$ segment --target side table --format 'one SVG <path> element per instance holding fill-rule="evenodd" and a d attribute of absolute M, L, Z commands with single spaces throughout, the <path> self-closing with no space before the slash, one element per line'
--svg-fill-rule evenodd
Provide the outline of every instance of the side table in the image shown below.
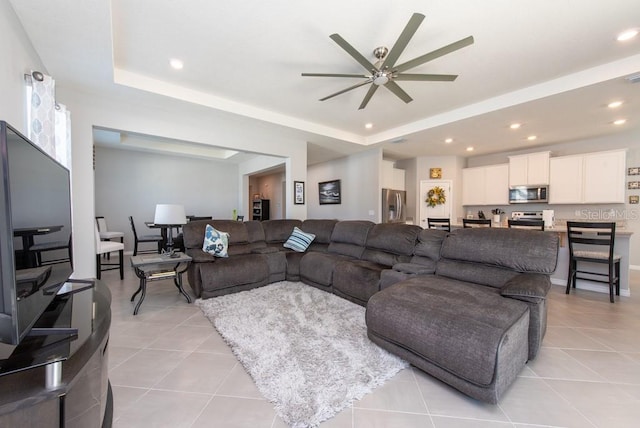
<path fill-rule="evenodd" d="M 145 297 L 147 282 L 156 280 L 167 279 L 173 279 L 175 284 L 179 291 L 186 299 L 188 303 L 192 302 L 190 295 L 185 292 L 182 283 L 182 274 L 187 270 L 188 266 L 192 259 L 187 255 L 180 252 L 176 252 L 173 257 L 163 254 L 141 255 L 131 257 L 131 264 L 137 277 L 141 280 L 138 290 L 131 296 L 131 302 L 133 302 L 136 296 L 141 293 L 140 298 L 134 309 L 134 315 L 136 315 Z"/>

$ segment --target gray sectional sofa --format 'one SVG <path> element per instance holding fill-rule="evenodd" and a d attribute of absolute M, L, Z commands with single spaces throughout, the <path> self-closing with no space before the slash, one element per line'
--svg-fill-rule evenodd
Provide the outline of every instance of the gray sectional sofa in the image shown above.
<path fill-rule="evenodd" d="M 546 296 L 550 286 L 549 276 L 556 268 L 559 240 L 556 233 L 514 229 L 459 229 L 449 233 L 437 230 L 424 230 L 417 226 L 401 224 L 375 224 L 369 221 L 343 221 L 310 219 L 237 222 L 228 220 L 195 221 L 184 226 L 185 251 L 194 259 L 188 270 L 189 283 L 197 297 L 207 298 L 250 289 L 285 279 L 302 282 L 366 306 L 366 320 L 369 338 L 380 346 L 404 358 L 415 366 L 476 399 L 496 403 L 529 359 L 535 358 L 546 330 Z M 202 251 L 205 224 L 230 234 L 228 258 L 215 258 Z M 282 246 L 295 227 L 317 236 L 304 254 L 288 250 Z"/>

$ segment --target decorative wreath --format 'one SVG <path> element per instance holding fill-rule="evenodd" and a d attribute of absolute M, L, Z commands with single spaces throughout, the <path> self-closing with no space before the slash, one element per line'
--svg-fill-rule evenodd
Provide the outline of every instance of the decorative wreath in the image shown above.
<path fill-rule="evenodd" d="M 437 186 L 428 191 L 426 201 L 429 207 L 434 207 L 438 205 L 444 204 L 446 202 L 446 198 L 444 189 L 438 186 Z"/>

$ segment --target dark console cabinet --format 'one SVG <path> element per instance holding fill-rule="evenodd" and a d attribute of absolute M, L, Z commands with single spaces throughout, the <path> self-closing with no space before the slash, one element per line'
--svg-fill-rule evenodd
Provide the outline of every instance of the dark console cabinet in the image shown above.
<path fill-rule="evenodd" d="M 251 219 L 261 221 L 270 219 L 270 200 L 266 199 L 256 199 L 253 202 L 252 209 L 253 215 Z"/>
<path fill-rule="evenodd" d="M 71 326 L 78 329 L 78 338 L 70 343 L 69 357 L 62 362 L 62 372 L 60 386 L 48 389 L 45 385 L 47 374 L 46 365 L 0 376 L 0 427 L 56 427 L 75 428 L 110 427 L 112 419 L 112 399 L 108 376 L 108 348 L 111 313 L 110 309 L 111 297 L 109 290 L 103 283 L 97 280 L 95 287 L 72 295 L 68 303 L 71 307 Z M 29 359 L 28 354 L 24 354 L 25 359 Z M 4 360 L 0 360 L 0 370 Z"/>

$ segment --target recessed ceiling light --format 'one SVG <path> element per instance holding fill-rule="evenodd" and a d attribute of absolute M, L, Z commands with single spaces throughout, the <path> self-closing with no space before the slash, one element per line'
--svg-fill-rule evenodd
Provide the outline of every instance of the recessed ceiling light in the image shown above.
<path fill-rule="evenodd" d="M 470 146 L 466 148 L 466 151 L 470 152 L 474 150 L 474 147 Z"/>
<path fill-rule="evenodd" d="M 453 139 L 451 138 L 447 138 L 446 140 L 445 138 L 445 143 L 446 143 L 448 144 L 453 142 Z"/>
<path fill-rule="evenodd" d="M 537 139 L 537 136 L 535 135 L 531 135 L 527 137 L 527 140 L 532 141 Z"/>
<path fill-rule="evenodd" d="M 617 40 L 620 41 L 626 41 L 631 39 L 638 35 L 638 29 L 630 29 L 621 33 L 617 36 Z"/>
<path fill-rule="evenodd" d="M 366 129 L 372 129 L 373 125 L 372 123 L 366 123 L 365 126 Z"/>
<path fill-rule="evenodd" d="M 610 108 L 616 108 L 621 106 L 623 102 L 621 101 L 615 101 L 608 104 L 609 109 Z"/>
<path fill-rule="evenodd" d="M 626 119 L 618 119 L 613 122 L 614 125 L 621 125 L 625 123 L 626 123 Z"/>
<path fill-rule="evenodd" d="M 521 124 L 519 123 L 512 123 L 510 126 L 511 129 L 519 129 L 521 126 Z"/>
<path fill-rule="evenodd" d="M 178 59 L 171 59 L 170 62 L 171 67 L 177 70 L 179 70 L 183 69 L 184 65 L 182 61 Z"/>

